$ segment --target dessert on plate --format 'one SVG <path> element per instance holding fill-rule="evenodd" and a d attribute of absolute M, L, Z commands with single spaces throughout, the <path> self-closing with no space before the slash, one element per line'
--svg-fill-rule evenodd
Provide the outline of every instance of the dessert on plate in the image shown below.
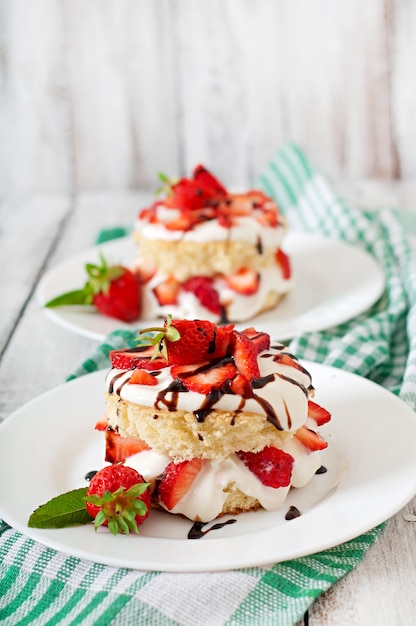
<path fill-rule="evenodd" d="M 203 165 L 197 165 L 191 178 L 182 178 L 174 182 L 164 178 L 164 196 L 139 212 L 134 229 L 134 236 L 138 246 L 136 269 L 141 286 L 142 319 L 153 319 L 171 314 L 179 318 L 199 318 L 219 322 L 237 322 L 251 318 L 263 311 L 274 308 L 291 287 L 290 259 L 282 248 L 287 230 L 287 224 L 275 202 L 259 190 L 251 190 L 245 193 L 231 193 Z"/>
<path fill-rule="evenodd" d="M 283 504 L 291 487 L 302 487 L 310 481 L 321 466 L 320 451 L 328 445 L 318 433 L 319 426 L 330 420 L 329 412 L 312 401 L 314 390 L 310 374 L 283 344 L 271 343 L 269 335 L 251 328 L 238 332 L 233 325 L 219 326 L 207 320 L 176 320 L 169 316 L 161 329 L 142 330 L 143 346 L 110 352 L 112 367 L 106 377 L 106 396 L 107 418 L 96 427 L 106 430 L 106 461 L 125 464 L 134 468 L 152 485 L 152 506 L 204 523 L 225 514 L 237 514 L 258 509 L 275 510 Z"/>

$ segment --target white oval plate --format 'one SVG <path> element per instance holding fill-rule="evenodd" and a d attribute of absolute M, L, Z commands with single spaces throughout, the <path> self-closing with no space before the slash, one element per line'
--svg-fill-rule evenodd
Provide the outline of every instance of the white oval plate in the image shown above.
<path fill-rule="evenodd" d="M 237 329 L 256 325 L 277 340 L 286 340 L 304 332 L 322 330 L 346 321 L 366 310 L 381 296 L 384 286 L 384 279 L 382 271 L 372 256 L 360 248 L 341 241 L 293 231 L 287 237 L 285 249 L 291 258 L 293 277 L 293 289 L 281 302 L 277 308 L 236 325 Z M 41 306 L 50 299 L 66 291 L 81 288 L 86 281 L 85 262 L 97 262 L 101 250 L 109 262 L 131 264 L 137 255 L 132 237 L 126 237 L 91 249 L 59 265 L 45 274 L 37 289 L 37 299 Z M 73 332 L 101 341 L 111 332 L 118 328 L 139 328 L 140 323 L 126 324 L 102 315 L 92 307 L 60 307 L 53 309 L 45 309 L 46 314 L 55 322 Z M 155 324 L 157 320 L 146 320 L 146 326 Z"/>
<path fill-rule="evenodd" d="M 306 362 L 317 390 L 316 401 L 332 412 L 332 420 L 321 429 L 330 444 L 321 456 L 327 472 L 314 477 L 309 485 L 299 490 L 293 489 L 281 510 L 274 512 L 259 511 L 238 516 L 236 523 L 208 533 L 201 540 L 188 540 L 187 535 L 192 523 L 180 517 L 153 510 L 140 529 L 141 535 L 111 535 L 106 528 L 94 533 L 92 525 L 61 529 L 47 530 L 28 528 L 27 522 L 32 511 L 56 495 L 86 485 L 85 473 L 103 467 L 104 435 L 93 428 L 103 413 L 104 372 L 97 372 L 57 387 L 22 407 L 0 425 L 0 517 L 19 531 L 47 546 L 73 556 L 109 565 L 144 570 L 175 571 L 211 571 L 268 564 L 311 554 L 345 542 L 374 527 L 401 509 L 416 494 L 416 456 L 414 450 L 416 435 L 416 421 L 414 412 L 393 394 L 365 379 L 337 369 Z M 302 513 L 300 517 L 287 522 L 284 517 L 290 505 L 296 506 Z"/>

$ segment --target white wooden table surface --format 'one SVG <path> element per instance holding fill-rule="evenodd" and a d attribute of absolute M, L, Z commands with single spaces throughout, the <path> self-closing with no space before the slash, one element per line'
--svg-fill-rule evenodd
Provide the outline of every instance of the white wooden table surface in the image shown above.
<path fill-rule="evenodd" d="M 0 295 L 0 420 L 5 419 L 16 409 L 39 394 L 63 382 L 91 353 L 97 345 L 95 341 L 75 335 L 51 322 L 35 301 L 34 291 L 41 276 L 60 261 L 68 258 L 92 246 L 100 228 L 131 224 L 137 209 L 150 198 L 149 193 L 130 195 L 84 195 L 76 198 L 56 196 L 30 198 L 18 205 L 0 205 Z M 374 546 L 368 550 L 362 563 L 318 600 L 304 620 L 312 626 L 365 626 L 372 623 L 381 626 L 412 625 L 416 623 L 416 523 L 405 522 L 403 514 L 416 512 L 416 498 L 391 519 Z M 365 207 L 400 206 L 416 215 L 416 185 L 373 181 L 365 181 L 360 183 L 340 184 L 336 187 L 348 201 Z"/>

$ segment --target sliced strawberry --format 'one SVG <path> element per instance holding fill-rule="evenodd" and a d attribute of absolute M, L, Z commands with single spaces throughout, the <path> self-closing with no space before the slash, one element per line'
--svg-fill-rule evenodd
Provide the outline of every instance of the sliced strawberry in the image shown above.
<path fill-rule="evenodd" d="M 256 220 L 261 224 L 266 227 L 270 227 L 275 228 L 277 227 L 279 222 L 278 218 L 277 209 L 262 209 L 261 212 L 256 212 Z"/>
<path fill-rule="evenodd" d="M 238 224 L 238 221 L 235 216 L 232 215 L 228 207 L 223 211 L 220 206 L 218 210 L 217 222 L 219 226 L 229 229 Z"/>
<path fill-rule="evenodd" d="M 237 455 L 254 475 L 266 486 L 274 488 L 287 487 L 290 483 L 294 460 L 292 456 L 280 449 L 269 446 L 258 452 L 237 452 Z"/>
<path fill-rule="evenodd" d="M 316 422 L 317 426 L 321 426 L 326 423 L 330 421 L 331 415 L 327 410 L 309 399 L 308 404 L 308 417 L 312 418 Z"/>
<path fill-rule="evenodd" d="M 122 437 L 113 430 L 107 428 L 106 435 L 106 446 L 105 461 L 112 463 L 124 463 L 127 458 L 142 451 L 151 449 L 145 442 L 140 439 L 131 437 Z"/>
<path fill-rule="evenodd" d="M 226 195 L 227 191 L 226 189 L 217 178 L 212 175 L 203 165 L 199 164 L 194 169 L 193 176 L 194 180 L 202 185 L 206 188 L 212 189 L 217 195 L 222 196 Z"/>
<path fill-rule="evenodd" d="M 204 459 L 195 458 L 189 461 L 185 461 L 178 463 L 171 462 L 166 468 L 158 480 L 158 496 L 160 501 L 168 510 L 172 510 L 185 495 L 189 490 L 204 464 Z"/>
<path fill-rule="evenodd" d="M 179 366 L 173 366 L 171 370 L 172 376 L 179 379 L 188 390 L 205 395 L 214 390 L 224 387 L 227 381 L 231 380 L 236 374 L 236 369 L 231 360 L 217 362 L 217 364 L 207 363 Z"/>
<path fill-rule="evenodd" d="M 154 351 L 153 346 L 145 346 L 143 347 L 130 348 L 119 350 L 111 350 L 109 354 L 111 362 L 113 368 L 127 370 L 136 368 L 145 369 L 151 371 L 160 369 L 167 366 L 166 360 L 161 356 L 151 361 Z"/>
<path fill-rule="evenodd" d="M 260 377 L 260 373 L 257 358 L 257 349 L 254 343 L 247 337 L 243 334 L 237 331 L 233 331 L 233 343 L 232 352 L 235 365 L 239 373 L 246 377 L 249 381 Z"/>
<path fill-rule="evenodd" d="M 266 333 L 261 331 L 257 331 L 254 327 L 249 327 L 239 332 L 247 337 L 252 341 L 256 347 L 258 355 L 261 351 L 270 350 L 270 336 Z"/>
<path fill-rule="evenodd" d="M 225 277 L 225 280 L 230 289 L 238 293 L 245 295 L 251 295 L 257 292 L 259 287 L 260 279 L 258 272 L 247 268 L 241 268 L 236 274 Z"/>
<path fill-rule="evenodd" d="M 312 451 L 315 451 L 325 449 L 328 445 L 328 443 L 322 439 L 322 438 L 319 434 L 303 425 L 302 427 L 295 432 L 295 437 L 306 447 Z"/>
<path fill-rule="evenodd" d="M 231 381 L 230 385 L 230 389 L 234 395 L 239 395 L 244 398 L 248 398 L 253 397 L 253 389 L 248 379 L 243 375 L 238 373 Z"/>
<path fill-rule="evenodd" d="M 189 210 L 185 212 L 183 212 L 175 218 L 169 221 L 163 223 L 166 229 L 175 231 L 177 230 L 182 231 L 186 231 L 191 230 L 197 221 L 192 215 Z"/>
<path fill-rule="evenodd" d="M 242 194 L 233 194 L 231 197 L 230 209 L 233 215 L 252 215 L 254 210 L 258 208 L 261 208 L 268 199 L 262 191 L 252 190 Z"/>
<path fill-rule="evenodd" d="M 276 262 L 280 266 L 282 273 L 283 278 L 286 280 L 290 279 L 291 275 L 291 268 L 290 259 L 286 253 L 279 247 L 275 255 Z"/>
<path fill-rule="evenodd" d="M 168 207 L 190 210 L 197 209 L 206 206 L 209 202 L 211 200 L 217 196 L 217 192 L 211 188 L 205 186 L 194 180 L 183 178 L 172 186 L 172 194 L 166 199 L 165 204 Z"/>
<path fill-rule="evenodd" d="M 194 276 L 187 280 L 182 286 L 185 291 L 194 293 L 202 306 L 203 306 L 216 315 L 221 315 L 221 305 L 218 292 L 213 285 L 213 279 L 209 277 L 199 276 Z"/>
<path fill-rule="evenodd" d="M 153 291 L 160 305 L 163 306 L 173 305 L 177 303 L 180 286 L 179 282 L 172 276 L 161 283 L 154 288 Z"/>
<path fill-rule="evenodd" d="M 130 384 L 151 385 L 157 385 L 158 383 L 157 378 L 144 369 L 139 369 L 134 369 L 129 381 Z"/>
<path fill-rule="evenodd" d="M 105 431 L 107 428 L 108 422 L 108 418 L 106 414 L 101 418 L 101 419 L 97 421 L 95 425 L 95 429 L 99 431 Z"/>

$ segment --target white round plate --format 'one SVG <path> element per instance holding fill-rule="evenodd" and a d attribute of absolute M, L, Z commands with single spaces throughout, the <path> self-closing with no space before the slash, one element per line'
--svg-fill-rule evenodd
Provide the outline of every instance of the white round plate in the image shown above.
<path fill-rule="evenodd" d="M 369 308 L 382 294 L 384 286 L 383 273 L 372 256 L 360 248 L 341 241 L 299 232 L 293 232 L 288 235 L 284 247 L 291 258 L 293 277 L 293 289 L 279 304 L 277 308 L 235 325 L 239 328 L 256 325 L 275 339 L 283 341 L 303 332 L 319 330 L 333 326 L 348 320 Z M 39 285 L 37 292 L 38 303 L 42 306 L 49 300 L 65 291 L 81 288 L 86 281 L 85 262 L 98 262 L 100 250 L 110 262 L 130 265 L 138 255 L 132 237 L 126 237 L 94 248 L 63 263 L 46 273 Z M 141 322 L 128 325 L 102 315 L 92 307 L 61 307 L 44 310 L 52 320 L 69 330 L 102 342 L 107 334 L 118 328 L 137 329 Z M 154 325 L 157 320 L 146 320 L 146 326 Z"/>
<path fill-rule="evenodd" d="M 189 520 L 154 510 L 140 529 L 140 535 L 112 535 L 104 527 L 95 533 L 92 525 L 50 530 L 29 528 L 27 522 L 32 511 L 56 495 L 86 485 L 85 473 L 103 467 L 104 435 L 93 428 L 103 413 L 104 372 L 97 372 L 55 388 L 19 409 L 0 426 L 0 517 L 19 531 L 39 542 L 69 555 L 109 565 L 145 570 L 174 571 L 210 571 L 261 565 L 300 557 L 326 549 L 349 540 L 374 527 L 401 509 L 416 494 L 416 456 L 414 450 L 416 435 L 416 420 L 413 411 L 394 395 L 366 379 L 340 370 L 305 362 L 317 390 L 316 401 L 332 412 L 332 420 L 321 429 L 329 444 L 321 458 L 328 472 L 315 476 L 305 488 L 292 490 L 282 509 L 276 512 L 259 511 L 237 516 L 235 523 L 208 533 L 200 540 L 186 539 L 192 524 Z M 296 506 L 301 513 L 300 517 L 286 522 L 285 515 L 290 505 Z"/>

